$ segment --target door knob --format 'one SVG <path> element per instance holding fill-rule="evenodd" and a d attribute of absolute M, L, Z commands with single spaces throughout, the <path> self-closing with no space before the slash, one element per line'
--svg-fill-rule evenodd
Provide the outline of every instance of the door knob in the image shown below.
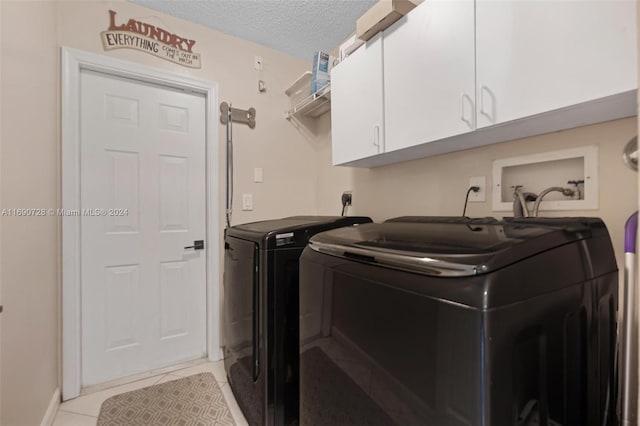
<path fill-rule="evenodd" d="M 195 240 L 194 243 L 194 245 L 184 247 L 184 249 L 190 249 L 199 250 L 203 250 L 204 248 L 204 241 L 202 240 Z"/>

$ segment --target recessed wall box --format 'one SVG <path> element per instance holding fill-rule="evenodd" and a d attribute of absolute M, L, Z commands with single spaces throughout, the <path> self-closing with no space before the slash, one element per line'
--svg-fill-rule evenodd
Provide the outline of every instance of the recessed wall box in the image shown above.
<path fill-rule="evenodd" d="M 585 181 L 578 186 L 580 194 L 573 197 L 565 196 L 557 192 L 552 192 L 545 196 L 540 205 L 540 211 L 583 210 L 593 210 L 598 209 L 598 149 L 596 145 L 495 160 L 493 164 L 493 201 L 492 206 L 494 211 L 510 211 L 513 207 L 513 193 L 516 186 L 521 186 L 523 191 L 538 194 L 548 187 L 563 187 L 576 189 L 576 185 L 567 182 L 574 181 Z"/>

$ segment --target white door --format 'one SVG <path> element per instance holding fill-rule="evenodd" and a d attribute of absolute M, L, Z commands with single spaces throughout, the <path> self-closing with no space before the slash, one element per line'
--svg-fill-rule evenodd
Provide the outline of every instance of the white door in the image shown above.
<path fill-rule="evenodd" d="M 426 0 L 385 32 L 384 43 L 385 148 L 388 152 L 469 132 L 475 129 L 475 13 L 473 0 Z"/>
<path fill-rule="evenodd" d="M 476 0 L 478 128 L 484 127 L 538 114 L 635 89 L 637 89 L 636 2 L 632 0 L 554 1 Z"/>
<path fill-rule="evenodd" d="M 82 385 L 86 386 L 204 356 L 206 352 L 205 251 L 184 248 L 205 237 L 205 97 L 169 88 L 84 70 L 81 74 L 81 145 L 80 150 L 81 184 L 81 279 Z"/>
<path fill-rule="evenodd" d="M 334 165 L 342 164 L 384 152 L 384 123 L 382 61 L 382 33 L 379 33 L 334 68 L 331 73 L 331 89 L 332 105 L 331 109 L 332 127 L 332 156 Z"/>

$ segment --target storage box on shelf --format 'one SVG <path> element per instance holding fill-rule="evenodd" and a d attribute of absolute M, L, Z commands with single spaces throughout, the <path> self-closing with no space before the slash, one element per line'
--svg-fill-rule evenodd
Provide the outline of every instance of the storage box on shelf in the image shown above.
<path fill-rule="evenodd" d="M 340 45 L 339 50 L 339 60 L 342 61 L 348 56 L 360 47 L 366 43 L 358 38 L 355 34 L 348 39 Z"/>
<path fill-rule="evenodd" d="M 318 117 L 331 110 L 331 85 L 327 84 L 314 93 L 310 93 L 310 88 L 312 76 L 312 72 L 308 71 L 300 76 L 285 92 L 290 98 L 291 102 L 290 108 L 285 118 L 289 119 L 295 116 L 307 116 L 313 118 Z"/>
<path fill-rule="evenodd" d="M 422 2 L 422 0 L 380 0 L 356 21 L 356 35 L 358 39 L 366 41 L 373 37 L 374 35 L 387 28 Z"/>

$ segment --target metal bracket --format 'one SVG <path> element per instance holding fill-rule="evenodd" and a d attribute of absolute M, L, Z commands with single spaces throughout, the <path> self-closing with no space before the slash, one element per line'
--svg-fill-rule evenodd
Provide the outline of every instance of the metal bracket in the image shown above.
<path fill-rule="evenodd" d="M 227 124 L 227 118 L 228 110 L 231 109 L 231 121 L 234 122 L 247 124 L 251 129 L 255 128 L 255 118 L 256 110 L 252 107 L 247 110 L 243 110 L 230 107 L 229 103 L 223 102 L 220 105 L 220 122 L 223 124 Z"/>

